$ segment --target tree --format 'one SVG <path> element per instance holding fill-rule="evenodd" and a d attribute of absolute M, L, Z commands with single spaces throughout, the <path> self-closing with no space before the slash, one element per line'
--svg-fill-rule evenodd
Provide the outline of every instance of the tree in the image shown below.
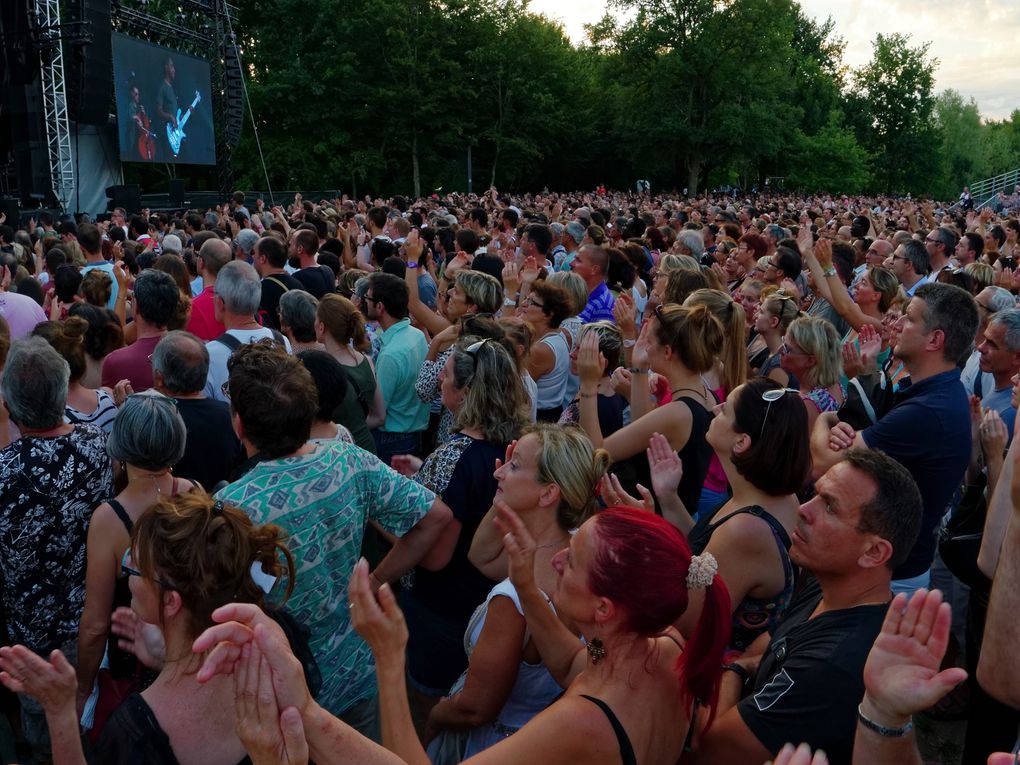
<path fill-rule="evenodd" d="M 890 35 L 878 34 L 873 44 L 874 52 L 872 61 L 853 74 L 853 82 L 859 94 L 857 104 L 865 118 L 862 122 L 863 134 L 857 137 L 873 156 L 872 172 L 881 189 L 887 193 L 907 191 L 921 192 L 929 190 L 934 174 L 937 139 L 933 121 L 934 98 L 933 94 L 934 72 L 938 60 L 928 58 L 929 43 L 912 48 L 906 36 L 895 33 Z"/>
<path fill-rule="evenodd" d="M 870 175 L 868 171 L 868 154 L 859 144 L 852 130 L 842 125 L 842 116 L 837 110 L 829 114 L 829 121 L 813 135 L 806 135 L 798 130 L 791 145 L 787 185 L 810 193 L 821 192 L 856 194 L 864 190 L 870 182 Z"/>
<path fill-rule="evenodd" d="M 940 138 L 939 153 L 940 176 L 934 190 L 936 196 L 947 199 L 956 196 L 963 186 L 980 177 L 985 177 L 988 166 L 983 151 L 986 147 L 982 140 L 983 129 L 977 105 L 973 98 L 966 102 L 956 90 L 945 90 L 936 97 L 934 108 L 934 122 Z"/>

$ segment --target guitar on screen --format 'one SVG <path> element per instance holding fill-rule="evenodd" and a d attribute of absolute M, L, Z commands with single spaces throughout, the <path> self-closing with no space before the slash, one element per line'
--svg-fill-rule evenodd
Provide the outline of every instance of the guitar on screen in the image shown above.
<path fill-rule="evenodd" d="M 200 92 L 196 91 L 194 100 L 182 117 L 181 111 L 179 108 L 176 115 L 177 125 L 175 129 L 171 123 L 166 124 L 166 129 L 169 145 L 174 156 L 177 157 L 180 151 L 182 142 L 186 136 L 183 129 L 193 110 L 201 100 Z"/>

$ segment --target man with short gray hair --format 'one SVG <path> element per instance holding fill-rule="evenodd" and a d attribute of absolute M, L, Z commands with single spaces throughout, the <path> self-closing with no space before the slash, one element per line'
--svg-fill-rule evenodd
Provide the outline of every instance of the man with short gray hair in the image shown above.
<path fill-rule="evenodd" d="M 229 405 L 206 397 L 203 393 L 209 370 L 209 353 L 204 343 L 197 336 L 185 331 L 170 331 L 157 345 L 152 357 L 154 388 L 161 393 L 174 399 L 187 430 L 187 438 L 184 455 L 174 467 L 175 474 L 198 482 L 209 492 L 221 482 L 229 480 L 234 467 L 241 461 L 241 444 L 233 430 Z"/>
<path fill-rule="evenodd" d="M 114 495 L 111 460 L 106 451 L 106 435 L 93 424 L 66 425 L 64 417 L 70 372 L 68 364 L 43 338 L 34 337 L 12 344 L 0 385 L 10 418 L 18 427 L 22 436 L 0 452 L 0 603 L 7 617 L 7 645 L 23 644 L 42 657 L 59 648 L 73 663 L 77 652 L 78 627 L 84 604 L 87 529 L 93 508 Z M 38 759 L 49 759 L 50 747 L 43 707 L 21 693 L 22 729 Z"/>
<path fill-rule="evenodd" d="M 984 334 L 991 319 L 999 313 L 1016 307 L 1016 300 L 1010 292 L 1002 287 L 990 286 L 979 292 L 975 299 L 978 310 L 979 323 L 973 349 L 961 372 L 961 381 L 969 395 L 975 395 L 981 398 L 985 392 L 989 392 L 996 386 L 992 374 L 981 370 L 980 365 L 981 355 L 977 347 L 984 341 Z"/>
<path fill-rule="evenodd" d="M 226 329 L 222 334 L 206 344 L 209 355 L 209 369 L 203 393 L 209 398 L 228 403 L 229 398 L 222 388 L 228 379 L 227 361 L 235 349 L 241 345 L 266 338 L 274 340 L 285 347 L 289 354 L 292 350 L 289 341 L 277 331 L 260 325 L 255 317 L 261 303 L 262 287 L 258 274 L 252 266 L 243 261 L 235 260 L 223 266 L 217 276 L 213 294 L 216 320 L 222 323 Z"/>
<path fill-rule="evenodd" d="M 992 374 L 994 385 L 990 391 L 977 389 L 973 392 L 981 398 L 982 408 L 994 410 L 999 414 L 1007 428 L 1007 433 L 1011 438 L 1016 414 L 1016 409 L 1012 402 L 1013 385 L 1011 380 L 1020 370 L 1020 310 L 1012 308 L 992 314 L 977 350 L 980 355 L 980 372 Z"/>

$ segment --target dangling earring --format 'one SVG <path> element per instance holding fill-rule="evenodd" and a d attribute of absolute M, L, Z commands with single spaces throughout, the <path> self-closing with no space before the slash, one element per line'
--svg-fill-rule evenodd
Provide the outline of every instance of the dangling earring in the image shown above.
<path fill-rule="evenodd" d="M 597 637 L 593 637 L 586 645 L 587 650 L 593 665 L 597 665 L 600 661 L 606 657 L 606 653 L 603 642 Z"/>

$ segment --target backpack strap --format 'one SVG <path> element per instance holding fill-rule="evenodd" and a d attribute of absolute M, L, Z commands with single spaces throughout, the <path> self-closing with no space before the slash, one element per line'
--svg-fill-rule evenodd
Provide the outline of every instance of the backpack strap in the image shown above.
<path fill-rule="evenodd" d="M 270 281 L 276 284 L 282 288 L 285 293 L 290 291 L 290 288 L 281 281 L 275 277 L 271 276 L 267 276 L 264 280 Z"/>
<path fill-rule="evenodd" d="M 231 354 L 239 348 L 243 344 L 239 339 L 232 335 L 228 331 L 222 334 L 213 340 L 213 342 L 218 342 L 227 347 Z M 274 333 L 278 334 L 275 330 Z"/>

